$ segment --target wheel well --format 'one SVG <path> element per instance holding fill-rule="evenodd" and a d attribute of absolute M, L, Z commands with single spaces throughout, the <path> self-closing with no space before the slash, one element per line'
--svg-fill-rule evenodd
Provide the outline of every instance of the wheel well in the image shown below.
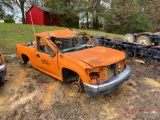
<path fill-rule="evenodd" d="M 24 62 L 25 65 L 29 60 L 28 56 L 23 54 L 22 53 L 22 58 Z"/>
<path fill-rule="evenodd" d="M 79 75 L 75 72 L 66 68 L 63 68 L 62 70 L 63 80 L 64 82 L 68 82 L 77 81 L 79 77 Z"/>

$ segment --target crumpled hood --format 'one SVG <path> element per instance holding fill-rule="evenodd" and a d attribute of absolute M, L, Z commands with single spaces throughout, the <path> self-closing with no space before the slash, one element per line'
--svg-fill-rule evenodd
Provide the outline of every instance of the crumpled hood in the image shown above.
<path fill-rule="evenodd" d="M 91 48 L 78 51 L 71 52 L 65 53 L 67 55 L 82 61 L 92 66 L 92 67 L 105 66 L 110 65 L 119 61 L 125 58 L 125 53 L 122 52 L 114 49 L 98 46 Z"/>

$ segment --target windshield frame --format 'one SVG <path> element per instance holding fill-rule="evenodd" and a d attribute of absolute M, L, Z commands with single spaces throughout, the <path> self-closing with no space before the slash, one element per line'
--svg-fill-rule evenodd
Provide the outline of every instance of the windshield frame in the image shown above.
<path fill-rule="evenodd" d="M 52 46 L 56 48 L 56 49 L 62 53 L 71 52 L 77 51 L 90 48 L 94 47 L 94 46 L 90 44 L 84 43 L 81 42 L 79 37 L 78 36 L 69 38 L 60 38 L 52 37 L 51 35 L 51 37 L 47 39 L 51 44 Z M 71 42 L 72 46 L 73 47 L 68 47 L 63 49 L 58 46 L 58 44 L 61 44 L 66 42 Z"/>

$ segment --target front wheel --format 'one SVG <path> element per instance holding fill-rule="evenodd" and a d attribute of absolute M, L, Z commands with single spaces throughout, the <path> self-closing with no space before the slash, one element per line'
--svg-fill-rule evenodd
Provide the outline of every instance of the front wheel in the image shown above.
<path fill-rule="evenodd" d="M 72 89 L 77 92 L 83 92 L 84 89 L 82 81 L 79 79 L 78 81 L 74 81 L 72 84 Z"/>

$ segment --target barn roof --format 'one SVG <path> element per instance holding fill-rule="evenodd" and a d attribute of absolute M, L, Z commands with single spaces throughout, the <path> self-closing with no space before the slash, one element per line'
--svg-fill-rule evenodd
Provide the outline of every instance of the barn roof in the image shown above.
<path fill-rule="evenodd" d="M 40 6 L 33 6 L 25 13 L 29 12 L 32 8 L 32 7 L 36 7 L 42 10 L 43 11 L 48 12 L 52 12 L 59 15 L 63 15 L 64 13 L 64 12 L 60 10 L 56 10 L 56 11 L 51 9 L 51 8 L 44 7 Z"/>
<path fill-rule="evenodd" d="M 50 12 L 52 10 L 50 8 L 39 6 L 35 6 L 38 8 L 46 12 Z"/>
<path fill-rule="evenodd" d="M 43 11 L 47 12 L 51 12 L 51 9 L 46 7 L 38 6 L 32 6 L 26 13 L 28 12 L 34 7 L 38 8 Z"/>

